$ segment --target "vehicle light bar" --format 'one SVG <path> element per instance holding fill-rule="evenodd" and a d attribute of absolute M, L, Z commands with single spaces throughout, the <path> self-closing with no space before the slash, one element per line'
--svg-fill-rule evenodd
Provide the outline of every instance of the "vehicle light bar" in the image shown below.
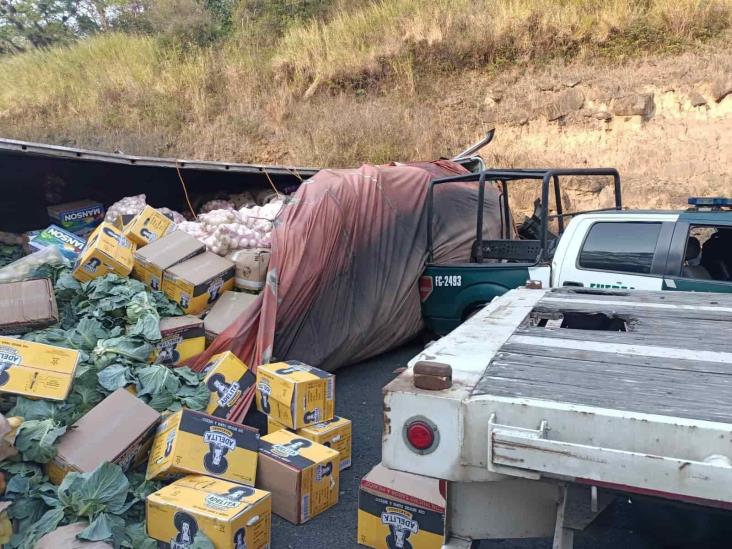
<path fill-rule="evenodd" d="M 688 197 L 688 204 L 695 206 L 716 207 L 732 207 L 732 198 L 718 197 Z"/>

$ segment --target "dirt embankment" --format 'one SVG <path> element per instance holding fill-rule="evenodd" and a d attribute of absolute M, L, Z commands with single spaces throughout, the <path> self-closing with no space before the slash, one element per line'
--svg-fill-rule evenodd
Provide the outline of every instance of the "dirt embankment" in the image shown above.
<path fill-rule="evenodd" d="M 732 196 L 732 52 L 728 51 L 689 53 L 674 57 L 645 59 L 614 67 L 583 66 L 549 67 L 526 74 L 511 74 L 485 83 L 483 105 L 487 118 L 495 121 L 498 136 L 485 152 L 491 164 L 521 166 L 609 166 L 618 168 L 623 179 L 624 205 L 639 208 L 683 208 L 689 195 Z M 566 190 L 576 209 L 612 206 L 610 186 L 577 184 Z"/>

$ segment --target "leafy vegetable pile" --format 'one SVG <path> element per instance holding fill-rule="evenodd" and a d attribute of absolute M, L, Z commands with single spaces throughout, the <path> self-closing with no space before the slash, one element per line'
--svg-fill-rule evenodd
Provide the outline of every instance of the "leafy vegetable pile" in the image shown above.
<path fill-rule="evenodd" d="M 22 247 L 17 245 L 5 244 L 0 244 L 0 267 L 3 267 L 19 259 L 24 255 Z"/>
<path fill-rule="evenodd" d="M 56 326 L 23 335 L 23 339 L 80 350 L 81 354 L 70 396 L 63 402 L 12 397 L 7 416 L 21 416 L 25 421 L 18 427 L 15 443 L 21 460 L 5 460 L 0 466 L 7 479 L 5 498 L 13 502 L 7 511 L 8 517 L 17 521 L 18 528 L 8 545 L 14 548 L 31 549 L 40 538 L 60 526 L 82 520 L 88 522 L 88 527 L 79 534 L 79 539 L 110 542 L 116 547 L 153 548 L 157 543 L 145 536 L 143 503 L 146 495 L 163 486 L 157 482 L 145 482 L 143 472 L 131 472 L 126 475 L 118 465 L 105 463 L 92 473 L 68 473 L 59 487 L 50 484 L 41 467 L 56 456 L 54 444 L 67 428 L 112 392 L 123 387 L 134 386 L 137 396 L 159 412 L 179 410 L 183 406 L 197 411 L 207 406 L 209 394 L 200 374 L 186 368 L 171 368 L 158 364 L 151 364 L 155 343 L 161 340 L 160 318 L 182 314 L 179 309 L 160 292 L 151 292 L 139 281 L 109 274 L 86 283 L 79 283 L 66 267 L 48 268 L 46 274 L 53 279 L 60 320 Z M 200 537 L 194 546 L 200 549 L 213 547 L 207 539 Z"/>

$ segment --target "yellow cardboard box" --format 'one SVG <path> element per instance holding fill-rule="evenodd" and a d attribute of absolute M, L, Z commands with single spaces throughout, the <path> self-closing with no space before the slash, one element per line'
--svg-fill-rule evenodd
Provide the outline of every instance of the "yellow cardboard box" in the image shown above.
<path fill-rule="evenodd" d="M 184 408 L 168 417 L 158 426 L 151 450 L 146 476 L 148 480 L 154 478 L 162 478 L 184 474 L 204 474 L 243 484 L 253 486 L 256 478 L 259 437 L 258 432 L 254 429 L 219 418 Z"/>
<path fill-rule="evenodd" d="M 148 244 L 137 249 L 134 255 L 135 262 L 131 276 L 142 282 L 154 290 L 161 290 L 164 270 L 206 251 L 205 244 L 194 237 L 182 231 L 176 230 Z"/>
<path fill-rule="evenodd" d="M 144 209 L 138 214 L 125 226 L 124 231 L 125 236 L 140 247 L 145 246 L 170 233 L 175 230 L 176 225 L 172 220 L 156 209 L 146 204 Z"/>
<path fill-rule="evenodd" d="M 176 364 L 181 363 L 199 354 L 205 350 L 205 334 L 203 321 L 191 315 L 163 318 L 160 322 L 160 329 L 162 337 L 161 341 L 156 344 L 152 361 L 163 364 Z"/>
<path fill-rule="evenodd" d="M 235 265 L 229 260 L 210 252 L 205 252 L 175 265 L 164 272 L 162 290 L 169 298 L 179 304 L 182 309 L 188 314 L 198 314 L 214 303 L 222 293 L 233 288 Z"/>
<path fill-rule="evenodd" d="M 352 424 L 350 420 L 335 415 L 333 419 L 323 422 L 298 429 L 295 433 L 303 437 L 338 451 L 340 456 L 340 469 L 341 471 L 351 466 L 352 462 Z M 287 428 L 285 426 L 268 416 L 267 419 L 267 430 L 268 434 Z"/>
<path fill-rule="evenodd" d="M 257 486 L 272 493 L 272 512 L 295 524 L 303 523 L 336 504 L 339 496 L 339 455 L 336 451 L 301 437 L 287 430 L 281 430 L 262 437 L 260 442 Z"/>
<path fill-rule="evenodd" d="M 226 351 L 213 356 L 205 368 L 207 374 L 204 380 L 211 394 L 207 409 L 208 413 L 216 417 L 226 418 L 248 389 L 255 384 L 256 377 L 240 359 L 230 351 Z"/>
<path fill-rule="evenodd" d="M 205 476 L 187 476 L 148 496 L 146 502 L 146 520 L 148 536 L 161 542 L 172 549 L 188 548 L 199 530 L 206 535 L 217 549 L 266 549 L 270 548 L 271 526 L 271 495 L 264 491 Z"/>
<path fill-rule="evenodd" d="M 85 282 L 107 274 L 113 273 L 123 276 L 128 276 L 134 264 L 133 254 L 136 246 L 130 241 L 111 223 L 102 223 L 90 235 L 85 246 L 79 255 L 73 269 L 73 275 L 77 280 Z"/>
<path fill-rule="evenodd" d="M 376 549 L 391 549 L 398 547 L 417 549 L 441 549 L 445 539 L 446 481 L 387 469 L 380 464 L 374 467 L 361 481 L 359 495 L 357 543 Z"/>
<path fill-rule="evenodd" d="M 297 361 L 288 361 L 262 365 L 257 368 L 257 381 L 256 400 L 258 409 L 288 428 L 296 430 L 307 425 L 326 421 L 334 417 L 335 376 L 318 368 L 312 367 Z"/>
<path fill-rule="evenodd" d="M 79 351 L 13 338 L 0 337 L 0 392 L 22 395 L 34 398 L 41 398 L 53 400 L 65 400 L 69 394 L 80 355 Z"/>

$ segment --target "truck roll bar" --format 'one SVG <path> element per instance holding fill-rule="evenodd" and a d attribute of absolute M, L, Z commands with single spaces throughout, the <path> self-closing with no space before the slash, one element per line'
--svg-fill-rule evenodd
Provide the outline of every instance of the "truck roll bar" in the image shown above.
<path fill-rule="evenodd" d="M 613 168 L 529 168 L 527 169 L 489 169 L 478 172 L 435 179 L 431 181 L 428 188 L 427 219 L 427 239 L 428 255 L 427 262 L 432 263 L 434 259 L 433 243 L 434 187 L 441 184 L 457 182 L 469 182 L 477 180 L 479 197 L 476 230 L 476 239 L 479 243 L 482 239 L 484 201 L 486 181 L 503 182 L 505 223 L 509 223 L 510 215 L 507 190 L 509 181 L 532 180 L 542 180 L 541 198 L 542 218 L 540 246 L 541 250 L 539 260 L 544 259 L 547 250 L 549 186 L 551 181 L 554 188 L 557 215 L 551 218 L 556 218 L 561 232 L 564 228 L 564 217 L 577 214 L 564 213 L 561 198 L 560 177 L 589 176 L 612 177 L 614 187 L 615 207 L 609 209 L 622 210 L 622 202 L 620 178 L 619 172 Z"/>

